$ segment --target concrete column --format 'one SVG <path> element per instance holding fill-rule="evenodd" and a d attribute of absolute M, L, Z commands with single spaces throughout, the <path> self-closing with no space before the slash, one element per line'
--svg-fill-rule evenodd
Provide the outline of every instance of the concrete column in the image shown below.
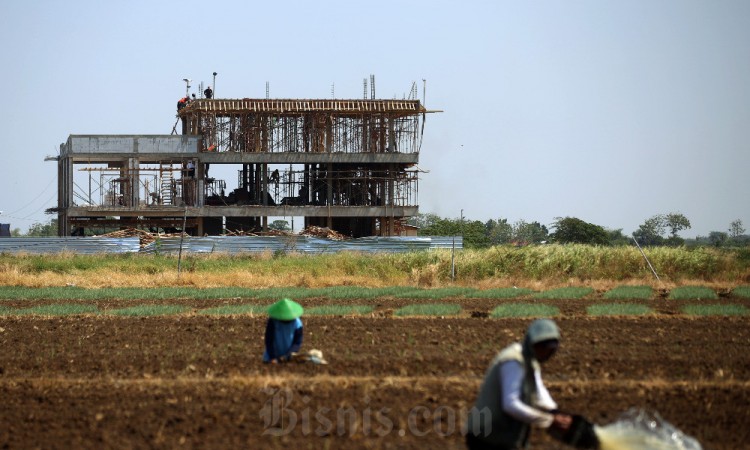
<path fill-rule="evenodd" d="M 361 143 L 362 147 L 360 152 L 369 152 L 368 146 L 369 140 L 370 140 L 369 135 L 369 121 L 366 117 L 362 119 L 362 141 Z"/>
<path fill-rule="evenodd" d="M 325 119 L 326 125 L 326 133 L 325 140 L 326 140 L 325 144 L 326 152 L 331 153 L 333 148 L 333 121 L 331 116 L 327 116 Z"/>
<path fill-rule="evenodd" d="M 268 206 L 268 165 L 265 163 L 259 165 L 261 172 L 261 180 L 260 178 L 261 184 L 261 202 L 260 204 L 264 206 Z"/>
<path fill-rule="evenodd" d="M 58 206 L 61 210 L 58 214 L 58 236 L 69 236 L 71 232 L 71 226 L 69 222 L 68 209 L 72 204 L 71 198 L 72 188 L 72 165 L 71 158 L 61 156 L 58 162 Z"/>
<path fill-rule="evenodd" d="M 388 133 L 387 140 L 388 142 L 387 147 L 387 151 L 391 152 L 395 152 L 397 151 L 396 147 L 396 143 L 394 125 L 394 117 L 392 116 L 387 118 L 388 124 Z"/>
<path fill-rule="evenodd" d="M 264 116 L 262 120 L 261 133 L 261 152 L 269 152 L 269 144 L 270 140 L 269 133 L 269 123 L 270 119 Z"/>
<path fill-rule="evenodd" d="M 128 176 L 130 180 L 130 206 L 136 209 L 140 207 L 139 203 L 140 195 L 139 162 L 140 161 L 136 158 L 128 158 L 127 165 L 128 163 Z"/>
<path fill-rule="evenodd" d="M 195 164 L 196 188 L 196 206 L 200 207 L 204 206 L 205 202 L 205 165 L 196 159 L 194 160 Z M 202 225 L 202 219 L 201 221 L 201 227 Z"/>
<path fill-rule="evenodd" d="M 195 218 L 196 222 L 196 236 L 203 236 L 204 234 L 204 218 L 202 217 L 197 217 Z"/>

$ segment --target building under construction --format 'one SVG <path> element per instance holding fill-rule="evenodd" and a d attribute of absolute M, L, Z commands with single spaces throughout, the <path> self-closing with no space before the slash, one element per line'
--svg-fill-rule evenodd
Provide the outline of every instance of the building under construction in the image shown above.
<path fill-rule="evenodd" d="M 426 110 L 419 100 L 253 99 L 231 99 L 199 98 L 180 106 L 172 135 L 71 135 L 61 147 L 58 162 L 58 220 L 60 236 L 89 234 L 94 230 L 112 230 L 130 227 L 156 231 L 185 231 L 191 235 L 218 235 L 230 232 L 267 232 L 270 218 L 302 218 L 304 227 L 323 226 L 352 237 L 405 235 L 406 218 L 418 214 L 418 163 Z"/>

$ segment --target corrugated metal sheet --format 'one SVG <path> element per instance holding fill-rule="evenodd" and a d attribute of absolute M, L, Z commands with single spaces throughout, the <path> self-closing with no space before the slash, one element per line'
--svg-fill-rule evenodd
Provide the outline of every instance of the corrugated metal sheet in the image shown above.
<path fill-rule="evenodd" d="M 79 254 L 114 253 L 132 253 L 140 251 L 140 241 L 138 237 L 118 238 L 88 237 L 13 237 L 9 238 L 0 238 L 0 253 L 26 253 L 41 254 L 67 252 Z"/>
<path fill-rule="evenodd" d="M 204 237 L 184 238 L 181 251 L 189 253 L 209 253 L 213 252 L 224 253 L 257 253 L 266 251 L 275 252 L 293 252 L 315 254 L 345 251 L 370 252 L 404 252 L 420 250 L 430 250 L 438 248 L 452 248 L 454 237 L 371 237 L 340 241 L 302 236 L 283 237 L 279 236 L 264 237 L 256 236 L 216 236 L 212 237 Z M 180 237 L 175 238 L 162 238 L 141 250 L 146 252 L 173 253 L 179 252 L 180 244 Z M 462 237 L 456 236 L 455 241 L 455 249 L 462 249 Z"/>
<path fill-rule="evenodd" d="M 294 252 L 311 254 L 334 253 L 342 251 L 371 252 L 390 252 L 395 253 L 443 248 L 451 249 L 455 245 L 456 250 L 462 248 L 462 237 L 371 237 L 339 241 L 303 236 L 268 236 L 214 236 L 212 237 L 192 237 L 183 239 L 182 246 L 183 253 L 227 253 Z M 68 252 L 82 254 L 111 253 L 131 253 L 142 252 L 147 253 L 176 254 L 180 249 L 180 237 L 162 238 L 140 249 L 139 237 L 119 238 L 89 237 L 45 237 L 43 238 L 0 238 L 0 253 L 31 253 L 38 254 Z"/>
<path fill-rule="evenodd" d="M 449 249 L 454 247 L 457 249 L 463 249 L 463 236 L 435 236 L 431 238 L 431 249 L 440 248 L 444 248 Z"/>

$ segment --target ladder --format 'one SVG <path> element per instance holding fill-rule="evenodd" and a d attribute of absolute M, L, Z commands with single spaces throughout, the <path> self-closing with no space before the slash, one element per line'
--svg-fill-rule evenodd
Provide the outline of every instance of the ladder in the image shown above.
<path fill-rule="evenodd" d="M 161 200 L 161 204 L 166 205 L 172 205 L 174 201 L 174 181 L 172 172 L 172 168 L 171 164 L 161 164 L 160 167 L 161 181 L 160 192 Z"/>

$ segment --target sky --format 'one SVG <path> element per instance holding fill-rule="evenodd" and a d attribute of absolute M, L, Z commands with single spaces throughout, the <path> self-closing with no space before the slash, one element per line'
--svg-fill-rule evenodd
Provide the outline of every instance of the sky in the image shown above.
<path fill-rule="evenodd" d="M 22 230 L 51 219 L 43 210 L 56 206 L 56 162 L 45 162 L 71 134 L 169 134 L 174 126 L 176 101 L 185 94 L 185 78 L 211 85 L 216 71 L 216 98 L 265 98 L 268 83 L 270 98 L 363 98 L 363 80 L 375 75 L 377 98 L 404 98 L 415 82 L 427 108 L 443 112 L 427 115 L 419 162 L 423 173 L 419 183 L 419 212 L 467 220 L 536 221 L 550 227 L 558 217 L 572 217 L 629 234 L 655 214 L 682 213 L 693 225 L 681 237 L 707 236 L 711 231 L 726 231 L 737 218 L 750 230 L 750 2 L 743 0 L 673 0 L 429 1 L 383 0 L 377 2 L 288 0 L 284 2 L 212 1 L 85 1 L 3 0 L 0 4 L 0 84 L 3 88 L 0 127 L 3 160 L 0 169 L 0 221 Z"/>

